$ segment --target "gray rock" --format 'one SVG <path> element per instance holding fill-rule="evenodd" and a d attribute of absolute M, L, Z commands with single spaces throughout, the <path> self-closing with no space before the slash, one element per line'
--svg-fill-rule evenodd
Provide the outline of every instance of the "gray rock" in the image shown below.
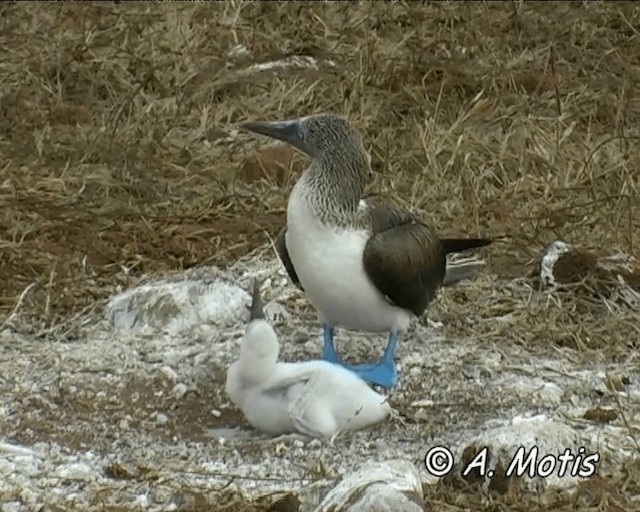
<path fill-rule="evenodd" d="M 331 490 L 314 512 L 420 512 L 424 510 L 422 485 L 419 473 L 413 464 L 408 461 L 395 459 L 385 462 L 371 463 L 342 479 L 338 485 Z"/>
<path fill-rule="evenodd" d="M 195 327 L 205 324 L 224 326 L 236 323 L 246 315 L 246 305 L 250 297 L 241 287 L 222 276 L 214 266 L 172 276 L 164 277 L 127 290 L 111 298 L 105 309 L 105 317 L 115 328 L 136 332 L 166 332 L 172 335 L 187 332 Z"/>
<path fill-rule="evenodd" d="M 585 446 L 574 429 L 565 424 L 540 416 L 528 418 L 514 418 L 511 424 L 495 428 L 488 429 L 471 439 L 462 446 L 456 459 L 459 463 L 457 468 L 444 479 L 450 483 L 460 476 L 469 483 L 480 483 L 484 488 L 501 493 L 508 493 L 515 484 L 529 491 L 539 493 L 552 488 L 561 489 L 569 489 L 574 487 L 588 475 L 591 467 L 597 468 L 599 457 L 596 447 Z"/>

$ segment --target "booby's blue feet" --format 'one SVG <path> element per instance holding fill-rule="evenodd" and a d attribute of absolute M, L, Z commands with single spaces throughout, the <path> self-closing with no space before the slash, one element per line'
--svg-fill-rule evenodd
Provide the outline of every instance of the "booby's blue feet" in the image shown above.
<path fill-rule="evenodd" d="M 323 338 L 324 342 L 323 353 L 323 359 L 331 363 L 340 364 L 341 362 L 333 344 L 334 328 L 327 325 L 323 325 Z"/>
<path fill-rule="evenodd" d="M 323 353 L 323 359 L 331 363 L 336 364 L 354 372 L 361 378 L 366 381 L 383 387 L 389 389 L 395 386 L 397 382 L 397 373 L 394 361 L 394 354 L 397 342 L 397 334 L 393 332 L 389 335 L 388 343 L 382 356 L 375 364 L 370 364 L 349 365 L 342 361 L 338 355 L 333 344 L 333 339 L 334 329 L 324 324 L 323 329 L 324 348 Z"/>

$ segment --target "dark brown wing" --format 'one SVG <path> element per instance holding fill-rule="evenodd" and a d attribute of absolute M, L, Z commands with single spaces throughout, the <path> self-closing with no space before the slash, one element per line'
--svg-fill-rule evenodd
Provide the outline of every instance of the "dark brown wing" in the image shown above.
<path fill-rule="evenodd" d="M 304 291 L 288 253 L 286 245 L 286 233 L 287 229 L 286 225 L 279 233 L 274 243 L 277 252 L 284 266 L 286 271 L 293 284 L 302 291 Z"/>
<path fill-rule="evenodd" d="M 373 234 L 366 244 L 363 256 L 364 268 L 371 281 L 392 304 L 411 311 L 418 316 L 422 314 L 435 296 L 444 279 L 446 268 L 446 259 L 444 249 L 433 228 L 419 221 L 409 212 L 402 209 L 370 204 L 368 208 L 372 223 Z"/>

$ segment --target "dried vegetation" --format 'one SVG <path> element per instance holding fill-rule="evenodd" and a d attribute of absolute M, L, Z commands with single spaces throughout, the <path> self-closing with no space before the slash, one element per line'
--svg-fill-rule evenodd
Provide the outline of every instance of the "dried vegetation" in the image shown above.
<path fill-rule="evenodd" d="M 511 279 L 532 279 L 540 251 L 557 237 L 593 250 L 637 254 L 640 241 L 640 146 L 637 128 L 640 123 L 640 7 L 633 3 L 392 4 L 251 3 L 233 2 L 222 4 L 2 4 L 0 11 L 0 323 L 14 320 L 17 309 L 30 315 L 34 332 L 45 333 L 143 275 L 211 263 L 222 265 L 263 244 L 282 227 L 289 188 L 304 164 L 299 155 L 237 132 L 237 123 L 248 118 L 284 118 L 321 111 L 345 113 L 364 131 L 372 153 L 375 177 L 370 193 L 422 213 L 447 235 L 480 234 L 501 239 L 487 253 L 491 271 L 499 277 L 492 301 L 473 287 L 447 294 L 449 332 L 469 330 L 461 314 L 470 302 L 492 317 L 510 317 L 510 322 L 488 322 L 473 326 L 480 340 L 497 340 L 517 332 L 525 346 L 553 346 L 575 350 L 576 356 L 636 365 L 640 334 L 637 313 L 610 300 L 609 309 L 587 291 L 570 288 L 553 296 L 499 296 Z M 590 479 L 578 503 L 558 497 L 557 510 L 633 510 L 640 472 L 637 465 L 624 468 L 617 480 Z M 479 510 L 477 491 L 443 489 L 430 496 L 430 510 Z M 536 510 L 507 498 L 486 502 L 485 510 Z"/>

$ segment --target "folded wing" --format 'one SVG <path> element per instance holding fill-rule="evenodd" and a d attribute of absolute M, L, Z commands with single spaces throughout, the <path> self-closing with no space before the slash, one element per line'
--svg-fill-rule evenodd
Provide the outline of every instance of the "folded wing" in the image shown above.
<path fill-rule="evenodd" d="M 289 277 L 294 285 L 302 291 L 304 291 L 289 255 L 286 245 L 286 235 L 287 229 L 286 225 L 279 233 L 274 243 L 277 253 L 285 268 Z"/>
<path fill-rule="evenodd" d="M 373 204 L 369 204 L 368 208 L 373 232 L 365 247 L 363 258 L 364 268 L 372 282 L 378 289 L 392 304 L 412 312 L 417 315 L 421 315 L 435 296 L 444 279 L 446 270 L 446 258 L 444 249 L 433 227 L 417 220 L 413 214 L 403 209 Z"/>

